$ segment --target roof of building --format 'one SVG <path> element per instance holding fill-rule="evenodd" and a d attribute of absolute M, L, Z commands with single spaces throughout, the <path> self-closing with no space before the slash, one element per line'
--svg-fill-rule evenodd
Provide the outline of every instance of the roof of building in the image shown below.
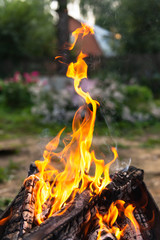
<path fill-rule="evenodd" d="M 85 53 L 89 55 L 98 56 L 114 56 L 115 54 L 111 47 L 111 41 L 113 41 L 113 34 L 107 30 L 99 26 L 95 25 L 93 26 L 95 34 L 93 35 L 86 35 L 82 42 L 82 38 L 79 38 L 77 44 L 81 50 Z M 81 22 L 85 23 L 84 22 L 84 21 L 77 20 L 74 18 L 70 16 L 69 17 L 69 32 L 71 33 L 81 26 Z M 73 40 L 71 37 L 71 41 Z"/>

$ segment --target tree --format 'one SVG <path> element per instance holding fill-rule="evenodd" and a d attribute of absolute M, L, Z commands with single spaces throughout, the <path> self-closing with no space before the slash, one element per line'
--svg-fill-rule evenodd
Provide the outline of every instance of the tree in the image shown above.
<path fill-rule="evenodd" d="M 58 26 L 58 45 L 59 55 L 62 56 L 63 60 L 67 58 L 68 56 L 68 51 L 65 46 L 69 41 L 69 34 L 68 17 L 67 4 L 67 0 L 58 0 L 58 2 L 59 6 L 57 11 L 59 16 Z M 65 74 L 66 72 L 66 67 L 65 65 L 60 63 L 59 65 L 58 63 L 58 70 L 60 74 Z"/>
<path fill-rule="evenodd" d="M 116 5 L 117 1 L 118 0 L 107 0 L 99 1 L 97 4 L 97 0 L 80 0 L 80 6 L 82 14 L 85 16 L 87 15 L 88 11 L 92 10 L 94 14 L 96 21 L 96 23 L 100 25 L 100 26 L 110 30 L 113 30 L 112 27 L 115 28 L 115 9 L 114 9 Z"/>
<path fill-rule="evenodd" d="M 81 7 L 83 12 L 85 13 L 87 8 L 92 8 L 96 18 L 96 23 L 103 27 L 112 31 L 116 33 L 116 32 L 120 33 L 122 37 L 121 40 L 120 48 L 119 50 L 123 53 L 155 53 L 160 51 L 160 34 L 159 30 L 160 26 L 160 4 L 159 0 L 145 0 L 147 1 L 139 0 L 108 0 L 100 1 L 96 4 L 97 1 L 93 0 L 81 0 Z"/>
<path fill-rule="evenodd" d="M 53 56 L 55 35 L 55 29 L 52 16 L 49 12 L 45 6 L 45 0 L 29 0 L 25 1 L 13 0 L 11 1 L 7 0 L 3 1 L 1 0 L 0 3 L 0 56 L 0 60 L 9 59 L 13 61 L 20 61 L 23 59 L 32 59 L 43 58 L 49 56 Z"/>

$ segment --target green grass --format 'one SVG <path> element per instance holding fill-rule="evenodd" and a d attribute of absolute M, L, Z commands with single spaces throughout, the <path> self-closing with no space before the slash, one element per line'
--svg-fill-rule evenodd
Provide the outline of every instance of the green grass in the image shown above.
<path fill-rule="evenodd" d="M 103 135 L 115 137 L 123 137 L 127 138 L 131 140 L 135 140 L 134 139 L 137 135 L 139 136 L 143 134 L 144 132 L 144 128 L 138 124 L 133 124 L 126 122 L 116 122 L 118 123 L 112 122 L 114 123 L 110 123 L 107 127 L 107 125 L 103 123 L 96 123 L 95 129 L 95 133 L 98 135 L 104 136 Z"/>
<path fill-rule="evenodd" d="M 1 198 L 0 201 L 0 209 L 4 209 L 9 205 L 12 200 L 9 198 Z"/>
<path fill-rule="evenodd" d="M 55 136 L 63 126 L 60 124 L 51 123 L 49 124 L 42 124 L 41 119 L 32 115 L 29 109 L 25 109 L 20 111 L 13 111 L 2 108 L 0 108 L 0 140 L 10 139 L 22 137 L 31 135 L 35 136 L 39 135 L 43 133 L 44 129 L 48 129 L 50 135 Z"/>
<path fill-rule="evenodd" d="M 20 164 L 18 163 L 16 163 L 12 161 L 10 161 L 7 167 L 0 167 L 0 183 L 3 183 L 9 180 L 14 171 L 18 171 L 20 168 Z"/>
<path fill-rule="evenodd" d="M 159 146 L 160 146 L 160 139 L 156 139 L 148 138 L 150 139 L 146 139 L 148 140 L 146 141 L 142 144 L 140 144 L 140 147 L 143 148 L 153 148 Z"/>
<path fill-rule="evenodd" d="M 10 110 L 3 108 L 5 107 L 0 107 L 0 140 L 11 139 L 18 138 L 26 136 L 36 136 L 43 135 L 47 129 L 49 136 L 54 137 L 64 126 L 64 124 L 56 123 L 52 123 L 48 124 L 42 123 L 41 118 L 32 115 L 30 109 L 16 110 Z M 107 126 L 105 122 L 96 121 L 94 135 L 103 136 L 119 137 L 123 137 L 134 141 L 137 137 L 141 136 L 146 133 L 151 134 L 157 134 L 160 130 L 160 124 L 158 121 L 138 122 L 133 124 L 128 122 L 123 121 L 119 122 L 112 122 Z M 71 125 L 68 125 L 65 133 L 71 131 Z"/>
<path fill-rule="evenodd" d="M 160 133 L 160 121 L 154 121 L 156 122 L 152 122 L 148 127 L 147 132 L 151 134 L 155 134 Z"/>
<path fill-rule="evenodd" d="M 130 145 L 126 145 L 119 143 L 118 142 L 118 147 L 117 145 L 118 149 L 130 149 L 132 147 Z"/>
<path fill-rule="evenodd" d="M 118 122 L 118 120 L 115 124 L 115 122 L 109 124 L 109 126 L 108 126 L 103 122 L 97 122 L 95 126 L 95 134 L 97 135 L 104 136 L 102 135 L 116 137 L 121 137 L 126 138 L 130 140 L 135 140 L 137 137 L 142 136 L 145 134 L 156 134 L 160 132 L 160 122 L 156 121 L 151 121 L 141 122 L 131 123 L 124 121 Z"/>

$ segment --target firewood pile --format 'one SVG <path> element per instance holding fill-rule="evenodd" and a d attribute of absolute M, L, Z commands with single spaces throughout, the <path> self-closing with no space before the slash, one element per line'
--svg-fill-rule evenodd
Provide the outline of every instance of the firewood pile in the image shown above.
<path fill-rule="evenodd" d="M 38 226 L 34 215 L 35 207 L 34 190 L 38 178 L 36 175 L 37 169 L 32 164 L 30 167 L 29 174 L 24 183 L 19 193 L 5 211 L 0 215 L 0 239 L 5 240 L 13 239 L 14 240 L 39 240 L 44 239 L 51 240 L 94 240 L 98 239 L 107 240 L 120 240 L 159 240 L 160 236 L 160 212 L 157 206 L 147 188 L 143 180 L 143 170 L 132 167 L 117 172 L 111 176 L 112 181 L 100 194 L 91 196 L 90 188 L 86 189 L 81 193 L 77 192 L 74 199 L 70 198 L 60 211 L 54 213 L 50 218 L 46 218 L 47 213 L 45 209 L 44 213 L 44 222 L 39 225 Z M 111 221 L 104 221 L 103 226 L 100 223 L 97 212 L 104 216 L 110 211 L 111 206 L 114 202 L 117 207 L 121 202 L 125 202 L 123 208 L 131 204 L 135 207 L 133 213 L 135 219 L 138 226 L 134 226 L 134 223 L 121 211 L 111 227 Z M 111 231 L 112 227 L 123 230 L 120 237 L 115 231 Z"/>

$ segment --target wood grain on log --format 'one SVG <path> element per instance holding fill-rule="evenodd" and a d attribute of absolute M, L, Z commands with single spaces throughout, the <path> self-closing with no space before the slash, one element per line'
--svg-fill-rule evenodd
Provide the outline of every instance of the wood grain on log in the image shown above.
<path fill-rule="evenodd" d="M 21 188 L 19 192 L 15 198 L 6 209 L 0 216 L 0 220 L 5 218 L 10 215 L 11 216 L 5 224 L 1 225 L 0 226 L 0 239 L 5 240 L 11 239 L 15 239 L 16 240 L 21 238 L 25 232 L 32 228 L 34 216 L 34 203 L 35 205 L 34 199 L 33 190 L 38 179 L 35 175 L 31 175 L 37 171 L 33 163 L 32 165 L 31 163 L 28 175 L 29 177 L 24 183 Z"/>
<path fill-rule="evenodd" d="M 131 192 L 131 186 L 137 183 L 136 179 L 143 180 L 143 171 L 135 168 L 131 168 L 128 172 L 122 171 L 114 175 L 111 183 L 107 187 L 107 188 L 102 191 L 100 195 L 94 196 L 90 202 L 90 191 L 88 190 L 84 191 L 82 194 L 77 196 L 73 202 L 74 203 L 69 203 L 69 208 L 67 205 L 67 210 L 64 214 L 57 216 L 57 213 L 56 213 L 42 224 L 31 231 L 31 233 L 25 235 L 23 239 L 26 240 L 37 240 L 44 236 L 40 239 L 57 239 L 61 240 L 69 238 L 71 234 L 73 240 L 76 236 L 80 228 L 81 224 L 85 222 L 85 218 L 90 211 L 92 219 L 94 217 L 96 212 L 95 208 L 100 209 L 105 206 L 105 210 L 107 211 L 109 207 L 112 202 L 122 198 L 126 193 L 129 188 Z M 127 178 L 127 183 L 126 181 Z"/>
<path fill-rule="evenodd" d="M 25 232 L 32 228 L 34 216 L 34 203 L 35 205 L 33 194 L 33 189 L 37 180 L 37 176 L 33 176 L 26 180 L 25 182 L 17 196 L 9 206 L 5 212 L 1 215 L 0 219 L 3 219 L 10 212 L 11 212 L 11 216 L 7 222 L 4 225 L 0 226 L 1 230 L 1 235 L 0 235 L 2 240 L 12 239 L 16 239 L 16 240 L 22 237 Z"/>
<path fill-rule="evenodd" d="M 6 210 L 0 217 L 0 219 L 9 215 L 12 208 L 12 217 L 2 226 L 0 226 L 0 239 L 5 240 L 11 239 L 16 240 L 53 240 L 96 240 L 98 232 L 101 231 L 102 240 L 116 240 L 115 236 L 100 229 L 99 223 L 96 218 L 96 214 L 97 210 L 103 214 L 106 214 L 111 204 L 117 200 L 123 200 L 128 204 L 132 204 L 137 207 L 134 212 L 135 217 L 141 227 L 136 231 L 128 218 L 124 218 L 117 220 L 118 226 L 124 227 L 127 223 L 128 225 L 121 240 L 159 240 L 160 232 L 160 212 L 153 199 L 146 187 L 143 181 L 143 171 L 134 167 L 130 167 L 127 171 L 123 170 L 111 176 L 112 182 L 99 194 L 91 196 L 91 191 L 87 189 L 79 195 L 78 191 L 74 200 L 68 202 L 60 211 L 55 213 L 48 219 L 44 221 L 41 225 L 37 226 L 33 225 L 34 215 L 34 197 L 33 193 L 37 177 L 34 175 L 27 180 L 19 193 L 8 208 Z M 30 174 L 38 172 L 34 165 L 30 169 Z M 154 221 L 149 221 L 154 217 Z"/>
<path fill-rule="evenodd" d="M 96 213 L 94 207 L 95 203 L 94 201 L 95 199 L 90 202 L 89 201 L 91 197 L 90 194 L 90 190 L 86 190 L 82 193 L 77 195 L 74 200 L 73 202 L 69 203 L 64 207 L 68 209 L 61 215 L 58 214 L 65 209 L 63 209 L 57 213 L 56 213 L 39 226 L 38 226 L 31 231 L 31 233 L 25 235 L 23 239 L 25 240 L 29 240 L 50 239 L 66 239 L 66 234 L 68 235 L 70 232 L 73 236 L 77 231 L 80 225 L 84 222 L 84 216 L 90 209 L 91 215 Z M 61 234 L 62 231 L 62 236 Z"/>

